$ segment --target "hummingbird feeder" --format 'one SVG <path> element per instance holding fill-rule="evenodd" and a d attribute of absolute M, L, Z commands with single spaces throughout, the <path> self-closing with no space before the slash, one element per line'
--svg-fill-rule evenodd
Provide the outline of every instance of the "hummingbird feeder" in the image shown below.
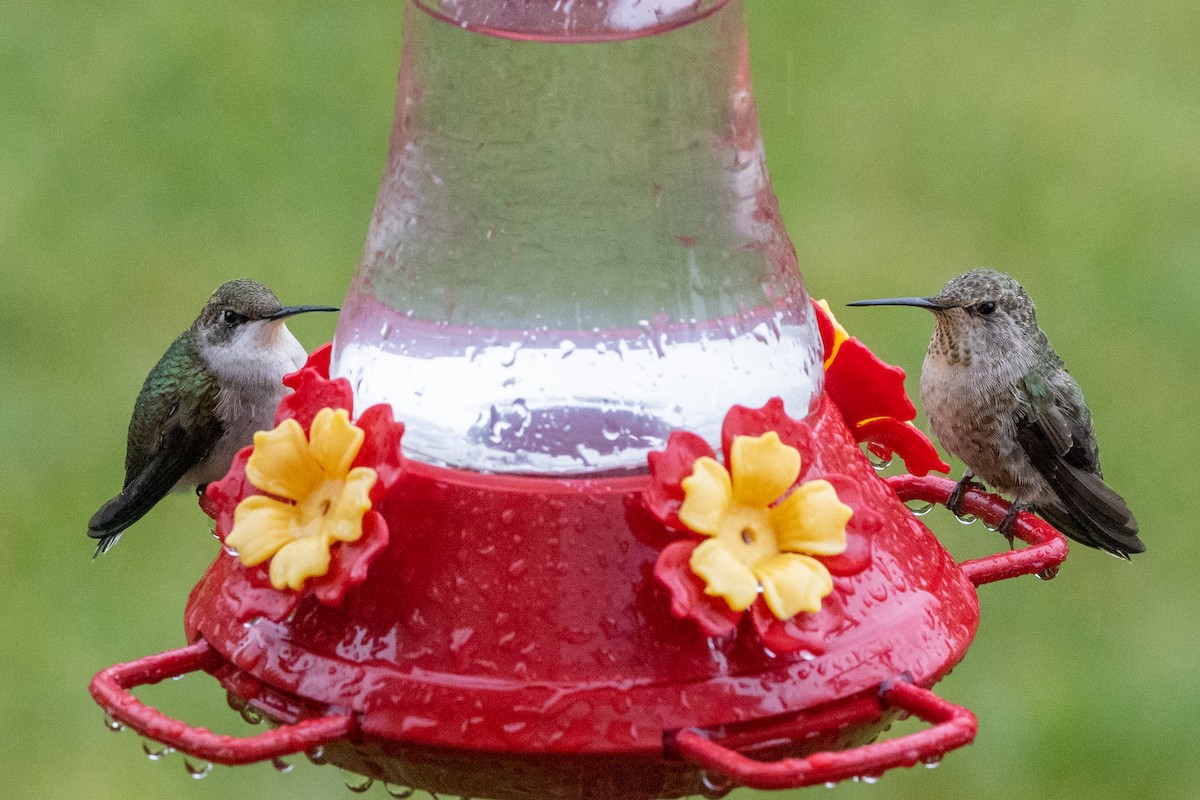
<path fill-rule="evenodd" d="M 394 132 L 362 263 L 350 287 L 334 340 L 291 377 L 272 432 L 262 432 L 200 500 L 225 546 L 188 599 L 185 647 L 101 670 L 90 690 L 114 719 L 167 746 L 219 764 L 243 764 L 306 751 L 365 777 L 440 794 L 503 799 L 716 796 L 737 785 L 776 789 L 824 783 L 935 759 L 974 738 L 975 716 L 930 690 L 964 655 L 979 625 L 978 584 L 1054 568 L 1067 554 L 1063 537 L 1039 519 L 1020 514 L 1013 532 L 1031 546 L 958 564 L 904 503 L 946 502 L 954 483 L 925 473 L 948 469 L 916 427 L 900 369 L 883 364 L 807 295 L 767 177 L 750 82 L 741 0 L 408 0 Z M 131 689 L 199 669 L 213 674 L 235 705 L 268 719 L 273 728 L 249 737 L 218 736 L 139 702 Z M 1008 509 L 997 497 L 968 490 L 962 509 L 996 525 Z M 901 456 L 911 474 L 882 480 L 862 450 Z M 894 719 L 915 714 L 930 727 L 875 743 Z"/>

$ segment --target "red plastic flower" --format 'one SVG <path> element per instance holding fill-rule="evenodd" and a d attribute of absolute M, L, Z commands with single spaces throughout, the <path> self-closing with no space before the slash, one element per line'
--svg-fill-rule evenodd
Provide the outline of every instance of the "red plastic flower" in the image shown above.
<path fill-rule="evenodd" d="M 239 452 L 225 478 L 208 486 L 200 504 L 216 522 L 216 533 L 238 556 L 255 588 L 274 588 L 279 594 L 259 593 L 271 599 L 255 612 L 274 620 L 291 613 L 302 595 L 309 592 L 326 605 L 339 605 L 348 589 L 365 581 L 371 561 L 388 546 L 389 528 L 377 508 L 401 474 L 400 442 L 404 427 L 392 420 L 390 408 L 382 404 L 367 409 L 356 422 L 351 424 L 352 394 L 348 381 L 327 379 L 329 346 L 315 351 L 304 368 L 283 380 L 296 391 L 284 398 L 277 411 L 275 431 L 257 433 L 254 445 Z"/>
<path fill-rule="evenodd" d="M 948 473 L 950 468 L 927 437 L 912 422 L 917 412 L 904 389 L 904 369 L 883 362 L 855 337 L 850 337 L 834 317 L 825 300 L 812 302 L 824 347 L 825 391 L 838 408 L 857 441 L 867 443 L 870 450 L 881 459 L 888 460 L 895 453 L 900 455 L 911 474 L 922 476 L 932 471 Z"/>
<path fill-rule="evenodd" d="M 818 473 L 814 465 L 811 428 L 785 415 L 782 402 L 776 397 L 760 410 L 735 406 L 726 417 L 722 432 L 723 466 L 703 439 L 689 432 L 673 433 L 665 450 L 650 454 L 651 486 L 643 497 L 646 507 L 661 524 L 666 538 L 654 570 L 657 580 L 668 590 L 674 615 L 693 619 L 709 637 L 733 634 L 742 619 L 748 617 L 765 645 L 776 652 L 823 651 L 825 600 L 834 589 L 833 575 L 849 575 L 866 567 L 870 548 L 852 540 L 864 538 L 874 516 L 855 514 L 852 505 L 860 498 L 854 482 L 843 475 Z"/>

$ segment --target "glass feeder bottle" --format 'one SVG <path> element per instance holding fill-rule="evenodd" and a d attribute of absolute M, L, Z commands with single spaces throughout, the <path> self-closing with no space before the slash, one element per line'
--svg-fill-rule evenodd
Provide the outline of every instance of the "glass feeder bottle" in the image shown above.
<path fill-rule="evenodd" d="M 596 476 L 644 470 L 647 452 L 663 447 L 671 431 L 686 428 L 718 446 L 722 419 L 733 404 L 757 406 L 778 395 L 794 418 L 810 413 L 821 393 L 821 347 L 813 314 L 769 184 L 751 85 L 741 0 L 588 0 L 408 0 L 394 130 L 362 261 L 345 301 L 335 339 L 332 373 L 350 379 L 359 409 L 384 401 L 406 425 L 405 454 L 431 464 L 485 472 Z"/>

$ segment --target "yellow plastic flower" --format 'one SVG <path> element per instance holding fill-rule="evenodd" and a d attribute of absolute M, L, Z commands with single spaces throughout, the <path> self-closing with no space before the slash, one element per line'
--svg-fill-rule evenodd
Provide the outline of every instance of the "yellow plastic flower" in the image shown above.
<path fill-rule="evenodd" d="M 289 418 L 273 430 L 255 433 L 253 453 L 246 464 L 246 476 L 253 485 L 275 497 L 252 495 L 242 500 L 235 509 L 233 528 L 225 543 L 236 550 L 242 563 L 250 568 L 270 559 L 269 574 L 273 587 L 299 590 L 307 578 L 324 576 L 329 568 L 333 543 L 358 541 L 362 534 L 362 517 L 371 506 L 369 493 L 377 478 L 374 468 L 351 466 L 364 441 L 364 431 L 350 422 L 347 410 L 324 408 L 315 416 L 307 438 L 300 424 Z"/>
<path fill-rule="evenodd" d="M 833 590 L 832 578 L 826 567 L 812 556 L 834 556 L 846 550 L 846 526 L 853 509 L 840 502 L 832 485 L 823 479 L 803 483 L 783 499 L 800 474 L 800 454 L 772 431 L 757 437 L 736 436 L 731 444 L 729 471 L 710 456 L 697 459 L 690 476 L 681 481 L 685 496 L 678 517 L 688 528 L 710 538 L 697 547 L 689 561 L 692 571 L 706 582 L 706 594 L 724 598 L 733 611 L 745 611 L 760 594 L 776 618 L 786 621 L 801 611 L 819 612 L 823 598 Z"/>

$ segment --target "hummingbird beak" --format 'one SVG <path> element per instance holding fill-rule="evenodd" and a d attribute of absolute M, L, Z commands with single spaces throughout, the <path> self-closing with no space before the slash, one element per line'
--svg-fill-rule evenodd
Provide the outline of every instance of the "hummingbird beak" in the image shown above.
<path fill-rule="evenodd" d="M 336 312 L 340 310 L 338 307 L 318 306 L 291 306 L 281 308 L 279 311 L 261 318 L 265 320 L 275 320 L 284 319 L 298 314 L 318 311 L 325 312 Z"/>
<path fill-rule="evenodd" d="M 933 311 L 944 310 L 945 307 L 935 302 L 932 298 L 924 297 L 907 297 L 903 298 L 889 298 L 854 301 L 846 304 L 853 307 L 874 306 L 907 306 L 923 308 Z"/>

